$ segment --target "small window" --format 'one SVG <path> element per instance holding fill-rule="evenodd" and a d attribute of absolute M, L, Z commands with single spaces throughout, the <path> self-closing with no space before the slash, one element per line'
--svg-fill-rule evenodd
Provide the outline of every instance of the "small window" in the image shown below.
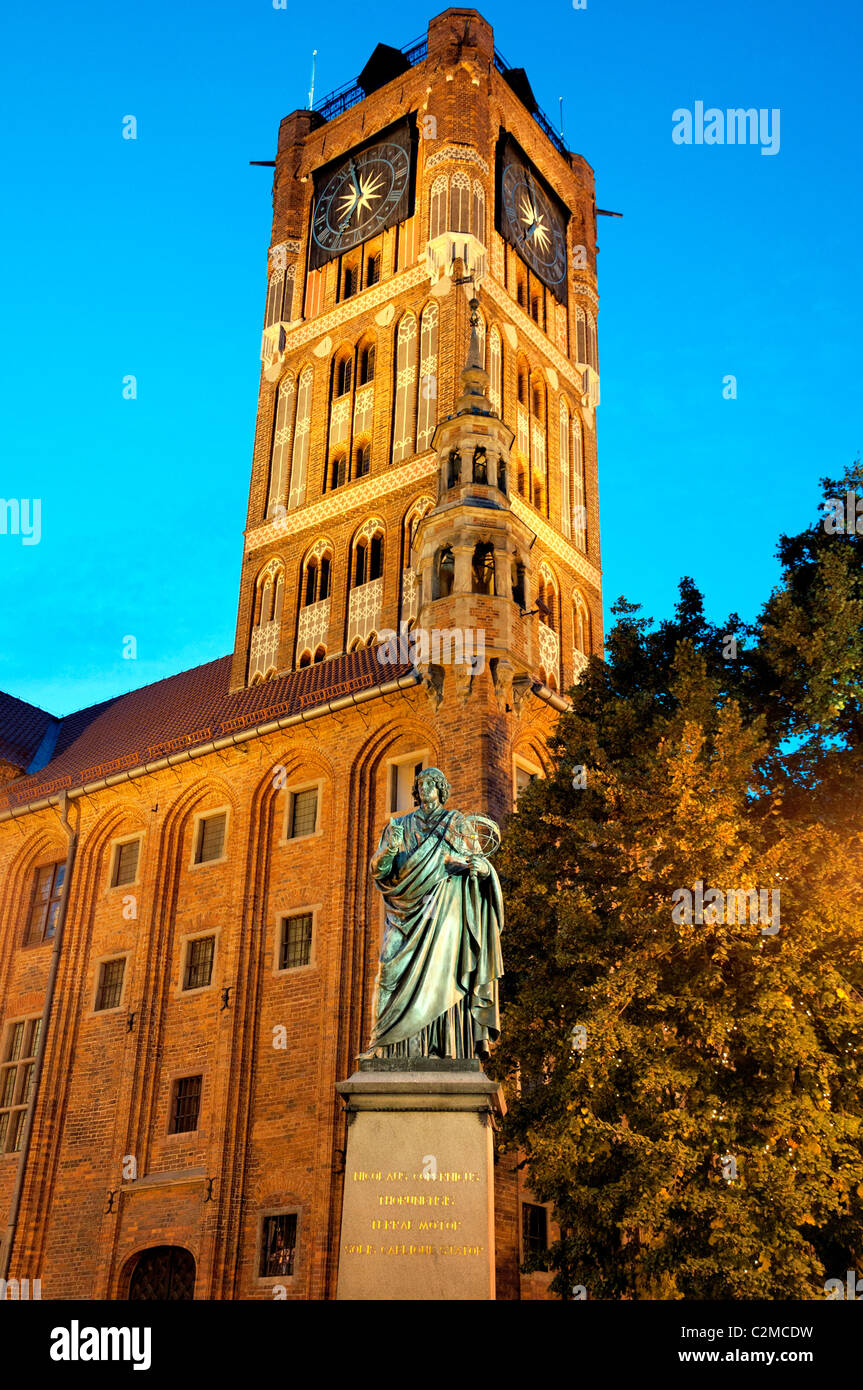
<path fill-rule="evenodd" d="M 25 944 L 37 944 L 53 938 L 61 901 L 65 870 L 65 862 L 59 862 L 51 865 L 39 868 L 35 871 L 30 910 L 25 937 Z"/>
<path fill-rule="evenodd" d="M 337 364 L 336 369 L 335 396 L 340 397 L 349 393 L 351 389 L 352 373 L 352 358 L 348 356 L 341 359 Z"/>
<path fill-rule="evenodd" d="M 264 1217 L 263 1222 L 259 1278 L 293 1276 L 296 1246 L 298 1219 L 296 1213 Z"/>
<path fill-rule="evenodd" d="M 370 471 L 371 447 L 370 443 L 364 443 L 357 449 L 356 458 L 356 466 L 355 477 L 360 478 L 368 475 Z"/>
<path fill-rule="evenodd" d="M 103 962 L 100 968 L 99 982 L 95 1006 L 96 1011 L 116 1008 L 120 1005 L 125 966 L 125 958 Z"/>
<path fill-rule="evenodd" d="M 198 1075 L 179 1079 L 174 1083 L 172 1099 L 170 1133 L 194 1132 L 198 1127 L 202 1081 L 202 1077 Z"/>
<path fill-rule="evenodd" d="M 194 938 L 188 942 L 185 967 L 183 989 L 188 990 L 202 988 L 210 985 L 214 958 L 215 936 Z"/>
<path fill-rule="evenodd" d="M 381 577 L 383 572 L 383 535 L 377 534 L 371 538 L 370 553 L 369 580 L 372 581 Z"/>
<path fill-rule="evenodd" d="M 311 913 L 282 918 L 279 969 L 284 970 L 305 966 L 310 964 L 313 922 Z"/>
<path fill-rule="evenodd" d="M 390 814 L 409 812 L 414 809 L 413 794 L 413 787 L 416 778 L 422 770 L 424 765 L 422 759 L 417 760 L 411 759 L 391 764 L 390 769 Z"/>
<path fill-rule="evenodd" d="M 522 1206 L 522 1252 L 524 1261 L 542 1259 L 548 1248 L 548 1213 L 544 1206 L 524 1202 Z"/>
<path fill-rule="evenodd" d="M 202 863 L 221 859 L 224 849 L 227 814 L 223 812 L 215 815 L 202 817 L 198 824 L 197 842 L 195 857 L 195 863 Z"/>
<path fill-rule="evenodd" d="M 361 386 L 369 383 L 374 380 L 375 370 L 375 348 L 374 344 L 369 344 L 361 350 L 359 362 L 359 385 Z"/>
<path fill-rule="evenodd" d="M 8 1029 L 0 1063 L 0 1153 L 11 1153 L 20 1151 L 27 1106 L 31 1097 L 34 1078 L 34 1067 L 41 1029 L 41 1018 L 32 1018 L 12 1023 Z"/>
<path fill-rule="evenodd" d="M 333 459 L 330 466 L 330 488 L 335 489 L 344 485 L 347 479 L 347 460 L 346 455 L 340 454 Z"/>
<path fill-rule="evenodd" d="M 538 773 L 521 764 L 516 764 L 515 771 L 515 793 L 517 801 L 523 790 L 538 778 Z"/>
<path fill-rule="evenodd" d="M 289 838 L 296 838 L 314 833 L 317 825 L 318 787 L 314 787 L 293 793 L 291 800 Z"/>
<path fill-rule="evenodd" d="M 136 881 L 140 846 L 140 840 L 131 840 L 116 846 L 115 850 L 113 872 L 111 882 L 112 886 L 132 884 Z"/>
<path fill-rule="evenodd" d="M 343 285 L 342 298 L 346 299 L 354 295 L 358 291 L 359 273 L 359 267 L 355 264 L 345 265 L 343 272 Z"/>
<path fill-rule="evenodd" d="M 382 259 L 380 251 L 370 256 L 367 263 L 366 283 L 368 287 L 378 283 L 381 278 Z"/>

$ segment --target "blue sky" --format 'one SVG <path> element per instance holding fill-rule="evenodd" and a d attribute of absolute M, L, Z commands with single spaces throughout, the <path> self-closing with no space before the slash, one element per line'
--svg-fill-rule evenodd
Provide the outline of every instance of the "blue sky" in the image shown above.
<path fill-rule="evenodd" d="M 0 93 L 4 190 L 0 405 L 4 427 L 0 496 L 42 499 L 42 539 L 37 546 L 0 534 L 0 687 L 60 715 L 231 650 L 252 445 L 271 209 L 271 173 L 247 162 L 273 157 L 279 119 L 307 102 L 312 48 L 318 49 L 316 99 L 357 75 L 378 39 L 399 47 L 423 33 L 437 6 L 387 0 L 372 9 L 344 0 L 274 9 L 271 0 L 68 5 L 49 2 L 7 14 Z M 839 473 L 861 449 L 859 59 L 863 22 L 857 0 L 734 0 L 710 7 L 686 1 L 589 0 L 582 11 L 558 0 L 481 7 L 507 60 L 526 69 L 540 103 L 556 123 L 563 95 L 565 140 L 595 167 L 598 205 L 624 212 L 624 219 L 600 219 L 600 487 L 606 608 L 621 592 L 659 619 L 671 610 L 680 574 L 693 574 L 715 619 L 735 609 L 752 618 L 777 577 L 775 539 L 813 516 L 819 476 Z M 780 149 L 771 157 L 750 146 L 680 146 L 671 141 L 672 112 L 701 100 L 708 107 L 780 108 Z M 122 120 L 136 116 L 138 140 L 122 139 Z M 737 377 L 737 400 L 723 400 L 723 378 Z M 137 377 L 137 400 L 122 399 L 126 375 Z M 137 638 L 137 660 L 121 656 L 128 635 Z"/>

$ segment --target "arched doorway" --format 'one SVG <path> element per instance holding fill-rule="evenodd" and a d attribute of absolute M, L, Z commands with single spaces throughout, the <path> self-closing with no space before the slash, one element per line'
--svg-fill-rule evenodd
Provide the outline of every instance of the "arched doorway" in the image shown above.
<path fill-rule="evenodd" d="M 162 1246 L 142 1251 L 135 1260 L 129 1279 L 128 1300 L 166 1301 L 192 1300 L 194 1296 L 195 1276 L 195 1262 L 191 1253 L 182 1247 Z"/>

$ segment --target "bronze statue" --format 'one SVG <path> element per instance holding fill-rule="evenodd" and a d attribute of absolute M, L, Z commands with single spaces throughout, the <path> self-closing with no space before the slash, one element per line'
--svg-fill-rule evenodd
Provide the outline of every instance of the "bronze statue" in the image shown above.
<path fill-rule="evenodd" d="M 394 1057 L 488 1057 L 489 1044 L 499 1036 L 498 981 L 504 972 L 499 939 L 504 920 L 500 883 L 489 858 L 501 840 L 496 825 L 487 818 L 444 809 L 451 789 L 442 771 L 429 767 L 416 776 L 413 792 L 416 810 L 391 819 L 383 831 L 377 851 L 371 861 L 371 873 L 386 903 L 386 927 L 380 960 L 376 1017 L 368 1053 Z"/>

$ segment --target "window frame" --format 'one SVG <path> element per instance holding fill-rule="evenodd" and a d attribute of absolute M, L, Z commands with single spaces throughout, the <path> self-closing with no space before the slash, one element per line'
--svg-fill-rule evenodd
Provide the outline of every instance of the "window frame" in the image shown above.
<path fill-rule="evenodd" d="M 325 779 L 321 777 L 291 784 L 285 788 L 285 809 L 280 844 L 292 844 L 323 836 L 322 819 L 323 790 Z M 291 835 L 290 830 L 293 820 L 293 808 L 296 795 L 313 789 L 317 791 L 316 817 L 314 830 L 298 835 Z"/>
<path fill-rule="evenodd" d="M 255 1248 L 255 1281 L 260 1288 L 271 1288 L 280 1284 L 290 1287 L 296 1286 L 300 1268 L 300 1258 L 302 1234 L 302 1208 L 297 1204 L 288 1204 L 274 1208 L 261 1210 L 258 1214 L 257 1233 Z M 296 1216 L 296 1228 L 293 1269 L 290 1275 L 283 1274 L 263 1275 L 259 1273 L 262 1260 L 265 1225 L 267 1219 L 282 1216 Z"/>
<path fill-rule="evenodd" d="M 519 1242 L 520 1266 L 524 1265 L 531 1256 L 525 1251 L 524 1213 L 526 1208 L 544 1211 L 545 1215 L 545 1248 L 546 1256 L 551 1244 L 551 1212 L 548 1204 L 539 1202 L 522 1196 L 519 1203 Z M 527 1271 L 527 1275 L 548 1272 L 540 1266 L 536 1269 Z"/>
<path fill-rule="evenodd" d="M 139 885 L 140 881 L 142 854 L 143 832 L 139 831 L 112 840 L 110 845 L 109 864 L 109 879 L 107 887 L 107 892 L 112 892 L 118 889 L 128 889 Z M 116 881 L 116 876 L 119 865 L 119 860 L 122 846 L 137 841 L 139 845 L 134 878 L 121 883 Z"/>
<path fill-rule="evenodd" d="M 277 910 L 275 914 L 272 961 L 272 975 L 282 979 L 294 977 L 317 968 L 318 920 L 323 905 L 319 903 L 311 904 L 285 906 Z M 302 916 L 310 916 L 312 920 L 312 932 L 309 950 L 309 959 L 306 964 L 294 966 L 281 966 L 283 932 L 284 920 Z"/>
<path fill-rule="evenodd" d="M 231 809 L 229 805 L 224 805 L 195 813 L 193 820 L 193 827 L 191 841 L 191 857 L 188 867 L 193 870 L 210 867 L 225 862 L 228 857 L 228 844 L 231 820 Z M 197 859 L 198 848 L 202 833 L 201 828 L 201 823 L 218 815 L 225 815 L 225 826 L 222 850 L 222 854 L 217 858 L 202 860 Z"/>
<path fill-rule="evenodd" d="M 168 1077 L 168 1098 L 165 1137 L 169 1140 L 179 1141 L 188 1140 L 190 1136 L 198 1136 L 201 1140 L 206 1137 L 201 1128 L 205 1083 L 207 1079 L 207 1070 L 203 1067 L 198 1071 L 190 1072 L 186 1066 L 172 1071 Z M 181 1081 L 199 1078 L 201 1083 L 198 1099 L 197 1123 L 195 1129 L 175 1130 L 171 1127 L 173 1119 L 177 1088 Z"/>
<path fill-rule="evenodd" d="M 53 943 L 55 936 L 55 930 L 47 936 L 46 931 L 51 906 L 56 900 L 58 907 L 58 916 L 66 886 L 65 871 L 67 860 L 65 856 L 57 860 L 50 860 L 34 864 L 31 868 L 31 880 L 23 931 L 22 944 L 24 948 L 38 947 Z M 52 891 L 47 900 L 45 918 L 38 940 L 31 939 L 31 921 L 36 904 L 36 899 L 38 876 L 45 869 L 52 869 Z M 62 868 L 64 872 L 64 880 L 58 894 L 55 887 L 57 871 Z"/>
<path fill-rule="evenodd" d="M 529 773 L 531 780 L 537 778 L 544 778 L 545 774 L 543 768 L 536 762 L 520 753 L 512 753 L 512 786 L 513 808 L 517 808 L 518 800 L 518 770 Z"/>
<path fill-rule="evenodd" d="M 393 815 L 404 815 L 416 809 L 413 804 L 404 811 L 388 809 L 392 806 L 393 780 L 396 769 L 408 764 L 422 764 L 423 770 L 433 765 L 431 748 L 427 746 L 387 759 L 385 763 L 385 799 L 386 813 L 388 818 Z"/>
<path fill-rule="evenodd" d="M 127 964 L 130 957 L 130 951 L 114 951 L 106 953 L 95 958 L 94 963 L 95 968 L 90 1010 L 88 1016 L 92 1017 L 116 1014 L 125 1011 L 126 1007 L 127 986 L 129 974 Z M 124 963 L 119 1000 L 117 1004 L 101 1008 L 97 1007 L 102 986 L 102 974 L 105 966 L 121 959 Z"/>
<path fill-rule="evenodd" d="M 22 1045 L 27 1036 L 28 1025 L 38 1024 L 41 1036 L 42 1013 L 25 1015 L 7 1019 L 0 1039 L 2 1046 L 0 1053 L 0 1078 L 4 1078 L 10 1067 L 14 1068 L 13 1099 L 20 1087 L 19 1068 L 30 1066 L 35 1076 L 35 1065 L 39 1047 L 39 1039 L 37 1035 L 33 1051 L 15 1058 L 6 1058 L 6 1053 L 11 1051 L 14 1030 L 19 1024 L 23 1024 Z M 0 1107 L 0 1116 L 6 1115 L 10 1117 L 5 1127 L 0 1144 L 0 1161 L 5 1157 L 13 1157 L 17 1162 L 21 1151 L 20 1142 L 17 1148 L 9 1150 L 8 1145 L 9 1132 L 12 1117 L 20 1113 L 22 1118 L 17 1138 L 21 1139 L 29 1105 L 29 1096 L 24 1100 Z M 36 1028 L 30 1027 L 31 1046 Z"/>
<path fill-rule="evenodd" d="M 179 970 L 174 991 L 175 998 L 187 998 L 215 989 L 215 975 L 219 949 L 220 928 L 215 927 L 195 929 L 182 937 L 180 950 Z M 205 985 L 198 985 L 186 989 L 185 982 L 191 945 L 193 941 L 212 938 L 214 943 L 211 973 L 209 982 Z"/>

